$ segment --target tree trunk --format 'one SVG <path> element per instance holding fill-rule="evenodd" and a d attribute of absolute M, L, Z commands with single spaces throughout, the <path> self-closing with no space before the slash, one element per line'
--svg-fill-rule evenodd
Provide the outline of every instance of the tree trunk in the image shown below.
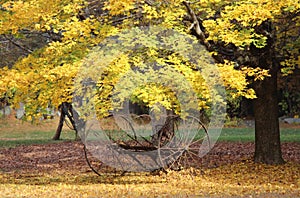
<path fill-rule="evenodd" d="M 259 65 L 261 68 L 268 69 L 272 77 L 267 77 L 261 81 L 256 81 L 253 85 L 257 95 L 257 99 L 254 100 L 255 131 L 255 150 L 254 161 L 267 164 L 281 164 L 285 162 L 282 157 L 280 141 L 280 133 L 278 116 L 279 110 L 278 105 L 277 82 L 277 78 L 278 68 L 277 62 L 273 59 L 275 58 L 273 49 L 270 47 L 266 47 L 261 51 L 259 58 Z"/>
<path fill-rule="evenodd" d="M 59 123 L 55 134 L 52 139 L 55 140 L 59 140 L 60 138 L 61 133 L 63 126 L 64 121 L 65 119 L 65 115 L 64 111 L 61 111 L 61 113 Z"/>
<path fill-rule="evenodd" d="M 68 103 L 69 107 L 68 105 L 68 110 L 69 110 L 67 115 L 71 123 L 73 128 L 75 131 L 75 137 L 76 135 L 75 140 L 77 141 L 81 140 L 81 139 L 78 133 L 78 128 L 76 124 L 76 121 L 78 125 L 79 123 L 78 124 L 79 120 L 78 122 L 79 118 L 79 116 L 77 112 L 73 109 L 72 104 Z M 80 123 L 82 123 L 82 120 L 79 121 L 81 121 Z"/>
<path fill-rule="evenodd" d="M 61 113 L 59 123 L 56 132 L 52 139 L 55 140 L 59 140 L 60 138 L 61 133 L 66 116 L 68 117 L 69 121 L 70 121 L 72 126 L 67 125 L 71 128 L 69 129 L 71 129 L 75 131 L 75 140 L 80 140 L 80 138 L 77 129 L 76 124 L 74 119 L 79 117 L 77 113 L 74 109 L 73 111 L 72 105 L 71 103 L 63 102 L 60 107 L 61 111 Z"/>
<path fill-rule="evenodd" d="M 255 126 L 255 162 L 259 162 L 269 164 L 281 164 L 285 162 L 282 157 L 280 141 L 280 134 L 278 116 L 278 104 L 276 82 L 277 82 L 276 73 L 272 73 L 272 77 L 268 78 L 261 82 L 257 83 L 254 85 L 256 93 L 258 97 L 254 102 Z"/>
<path fill-rule="evenodd" d="M 157 131 L 155 130 L 157 129 L 153 129 L 154 133 L 152 137 L 152 144 L 156 146 L 161 147 L 168 143 L 173 138 L 175 131 L 175 126 L 176 118 L 174 112 L 171 110 L 167 110 L 167 117 L 163 126 Z"/>

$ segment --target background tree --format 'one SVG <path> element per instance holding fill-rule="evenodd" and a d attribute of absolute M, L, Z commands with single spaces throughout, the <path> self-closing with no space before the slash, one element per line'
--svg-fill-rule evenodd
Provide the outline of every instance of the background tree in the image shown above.
<path fill-rule="evenodd" d="M 299 68 L 295 68 L 295 69 L 294 73 L 290 75 L 286 75 L 282 74 L 281 75 L 278 81 L 279 84 L 280 100 L 279 104 L 280 108 L 280 116 L 297 117 L 300 115 L 300 83 L 299 79 L 300 75 L 299 76 L 300 72 Z"/>

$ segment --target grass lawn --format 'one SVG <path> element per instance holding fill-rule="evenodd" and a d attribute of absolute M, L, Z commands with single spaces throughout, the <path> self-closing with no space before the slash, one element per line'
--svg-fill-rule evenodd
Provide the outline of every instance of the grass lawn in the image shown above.
<path fill-rule="evenodd" d="M 0 134 L 0 147 L 13 147 L 21 145 L 43 144 L 50 143 L 57 143 L 68 140 L 74 140 L 75 134 L 74 136 L 74 132 L 70 131 L 64 131 L 61 136 L 61 140 L 57 141 L 52 140 L 52 136 L 54 135 L 55 131 L 31 131 L 33 132 L 19 133 Z"/>
<path fill-rule="evenodd" d="M 12 118 L 8 119 L 0 119 L 0 147 L 14 147 L 20 145 L 42 144 L 59 142 L 67 140 L 75 140 L 75 133 L 71 130 L 64 126 L 60 141 L 53 141 L 52 138 L 54 135 L 58 121 L 57 119 L 45 121 L 39 124 L 33 124 L 19 120 L 18 120 Z"/>
<path fill-rule="evenodd" d="M 52 120 L 46 121 L 38 125 L 33 125 L 30 123 L 23 122 L 19 120 L 14 120 L 14 122 L 5 120 L 0 120 L 0 147 L 14 147 L 20 145 L 41 144 L 59 142 L 67 140 L 74 140 L 75 136 L 75 132 L 64 126 L 60 141 L 55 141 L 51 140 L 51 139 L 55 132 L 56 126 L 58 119 Z M 223 128 L 220 136 L 218 141 L 243 142 L 254 142 L 254 128 Z M 287 128 L 281 128 L 281 142 L 300 142 L 300 127 Z"/>
<path fill-rule="evenodd" d="M 74 140 L 75 136 L 74 132 L 69 130 L 62 132 L 60 141 L 56 141 L 50 140 L 56 131 L 52 130 L 50 131 L 32 131 L 22 132 L 6 133 L 2 131 L 0 133 L 0 147 L 14 147 L 20 145 L 42 144 L 60 142 L 68 140 Z M 250 128 L 223 128 L 218 141 L 243 142 L 254 142 L 254 129 Z M 300 142 L 300 129 L 292 129 L 283 128 L 281 131 L 281 142 Z"/>
<path fill-rule="evenodd" d="M 253 128 L 223 128 L 220 136 L 218 140 L 221 141 L 229 141 L 248 142 L 254 142 L 255 134 L 255 132 Z M 281 128 L 281 141 L 284 142 L 300 142 L 300 128 Z"/>

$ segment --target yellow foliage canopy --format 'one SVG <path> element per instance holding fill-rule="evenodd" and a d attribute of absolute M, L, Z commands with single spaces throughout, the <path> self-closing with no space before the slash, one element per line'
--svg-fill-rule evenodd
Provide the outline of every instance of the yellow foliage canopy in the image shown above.
<path fill-rule="evenodd" d="M 16 106 L 21 102 L 26 102 L 27 117 L 37 116 L 42 113 L 42 109 L 51 106 L 56 108 L 63 102 L 71 102 L 74 90 L 74 81 L 85 60 L 86 55 L 96 46 L 109 36 L 116 36 L 123 30 L 130 29 L 134 27 L 159 25 L 164 28 L 175 30 L 190 38 L 190 30 L 195 24 L 186 21 L 187 11 L 182 0 L 157 1 L 113 0 L 106 1 L 101 8 L 99 15 L 88 14 L 90 2 L 82 0 L 58 0 L 52 1 L 37 0 L 1 1 L 0 20 L 0 34 L 10 34 L 16 36 L 21 36 L 24 29 L 34 33 L 47 34 L 55 34 L 60 39 L 51 41 L 44 47 L 21 59 L 15 65 L 10 71 L 6 68 L 0 70 L 0 97 L 9 98 L 11 103 Z M 292 0 L 283 1 L 279 0 L 247 0 L 239 1 L 202 0 L 191 3 L 191 7 L 198 13 L 208 34 L 207 41 L 222 42 L 226 44 L 233 44 L 241 50 L 246 49 L 252 44 L 259 48 L 263 47 L 267 40 L 264 32 L 260 33 L 255 30 L 266 20 L 273 21 L 277 29 L 281 29 L 282 17 L 298 11 L 300 7 L 299 2 Z M 104 71 L 105 75 L 98 83 L 99 98 L 95 101 L 98 105 L 100 114 L 106 115 L 112 107 L 109 99 L 112 94 L 113 88 L 122 75 L 138 65 L 140 67 L 152 60 L 167 68 L 171 67 L 187 80 L 199 99 L 198 108 L 207 108 L 212 101 L 212 96 L 207 83 L 197 68 L 175 52 L 163 52 L 147 42 L 148 49 L 129 56 L 123 55 L 110 60 L 102 60 L 111 62 Z M 234 62 L 226 61 L 222 64 L 218 64 L 218 72 L 223 79 L 226 87 L 234 97 L 243 96 L 254 99 L 255 95 L 253 90 L 248 88 L 249 81 L 245 78 L 250 76 L 255 80 L 260 80 L 269 75 L 267 71 L 259 68 L 252 68 L 248 65 L 241 70 L 236 70 Z M 173 92 L 160 85 L 149 83 L 134 90 L 132 100 L 141 101 L 151 106 L 159 102 L 168 108 L 176 107 L 176 98 Z M 300 61 L 298 56 L 282 62 L 288 67 Z M 181 39 L 165 36 L 174 40 L 174 45 L 182 46 L 187 45 Z M 137 34 L 137 40 L 142 43 L 148 40 Z M 299 26 L 299 17 L 293 19 L 295 24 Z M 170 72 L 167 80 L 172 80 L 173 76 Z M 290 30 L 289 34 L 296 34 L 297 31 Z M 125 42 L 126 48 L 131 44 Z M 146 55 L 149 60 L 142 59 Z"/>

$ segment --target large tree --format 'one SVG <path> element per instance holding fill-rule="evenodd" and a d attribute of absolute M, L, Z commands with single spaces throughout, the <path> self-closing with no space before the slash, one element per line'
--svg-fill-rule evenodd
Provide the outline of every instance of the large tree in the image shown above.
<path fill-rule="evenodd" d="M 292 67 L 299 63 L 299 4 L 293 0 L 283 2 L 278 0 L 246 0 L 234 1 L 204 0 L 193 2 L 188 2 L 180 0 L 158 1 L 151 0 L 139 1 L 130 0 L 126 1 L 88 1 L 78 0 L 74 1 L 62 0 L 50 2 L 43 0 L 29 0 L 25 1 L 1 1 L 0 14 L 0 34 L 12 36 L 21 35 L 24 30 L 52 35 L 53 39 L 45 47 L 35 51 L 17 62 L 12 70 L 5 68 L 1 70 L 0 93 L 3 97 L 9 98 L 11 103 L 17 106 L 19 102 L 26 102 L 26 115 L 29 120 L 41 115 L 48 106 L 57 108 L 62 104 L 71 103 L 74 90 L 73 81 L 79 69 L 83 59 L 90 49 L 103 41 L 106 37 L 116 35 L 122 30 L 142 26 L 160 25 L 165 28 L 173 29 L 186 35 L 194 35 L 207 49 L 215 59 L 222 77 L 231 97 L 243 96 L 254 99 L 254 89 L 257 97 L 255 101 L 256 138 L 255 161 L 265 163 L 276 164 L 284 162 L 281 155 L 276 91 L 277 75 L 278 71 L 290 72 Z M 126 56 L 122 56 L 111 64 L 101 83 L 102 96 L 99 102 L 99 115 L 106 116 L 112 107 L 109 98 L 111 94 L 113 85 L 117 82 L 119 76 L 125 72 L 127 67 L 136 64 Z M 176 58 L 174 54 L 169 54 L 169 60 L 164 60 L 162 55 L 167 53 L 158 50 L 150 51 L 141 51 L 139 55 L 147 54 L 158 61 L 178 66 L 178 70 L 191 82 L 193 87 L 205 102 L 210 100 L 202 79 L 199 75 L 199 70 L 195 69 L 181 58 Z M 149 100 L 150 96 L 149 90 L 153 90 L 160 94 L 169 92 L 153 85 L 145 86 L 143 91 L 137 92 L 134 98 L 151 106 L 160 100 L 168 108 L 174 101 L 155 97 Z M 130 55 L 134 60 L 138 60 L 138 56 Z M 199 104 L 199 108 L 204 108 L 206 104 Z"/>
<path fill-rule="evenodd" d="M 299 18 L 300 14 L 299 9 L 299 3 L 292 1 L 283 2 L 279 1 L 272 1 L 257 0 L 253 1 L 223 1 L 217 10 L 212 11 L 210 18 L 205 17 L 199 20 L 193 12 L 190 6 L 186 4 L 195 24 L 199 23 L 198 30 L 196 33 L 207 47 L 207 48 L 218 52 L 217 59 L 223 62 L 222 58 L 231 60 L 236 62 L 238 68 L 248 65 L 253 68 L 268 69 L 270 76 L 261 81 L 254 80 L 252 86 L 256 93 L 257 97 L 254 101 L 255 131 L 255 161 L 271 164 L 279 164 L 283 163 L 280 144 L 280 136 L 278 116 L 277 76 L 279 72 L 288 72 L 299 63 Z M 199 3 L 198 9 L 208 11 L 202 8 L 203 4 Z M 204 16 L 201 13 L 198 17 Z M 202 29 L 200 25 L 205 26 Z"/>

